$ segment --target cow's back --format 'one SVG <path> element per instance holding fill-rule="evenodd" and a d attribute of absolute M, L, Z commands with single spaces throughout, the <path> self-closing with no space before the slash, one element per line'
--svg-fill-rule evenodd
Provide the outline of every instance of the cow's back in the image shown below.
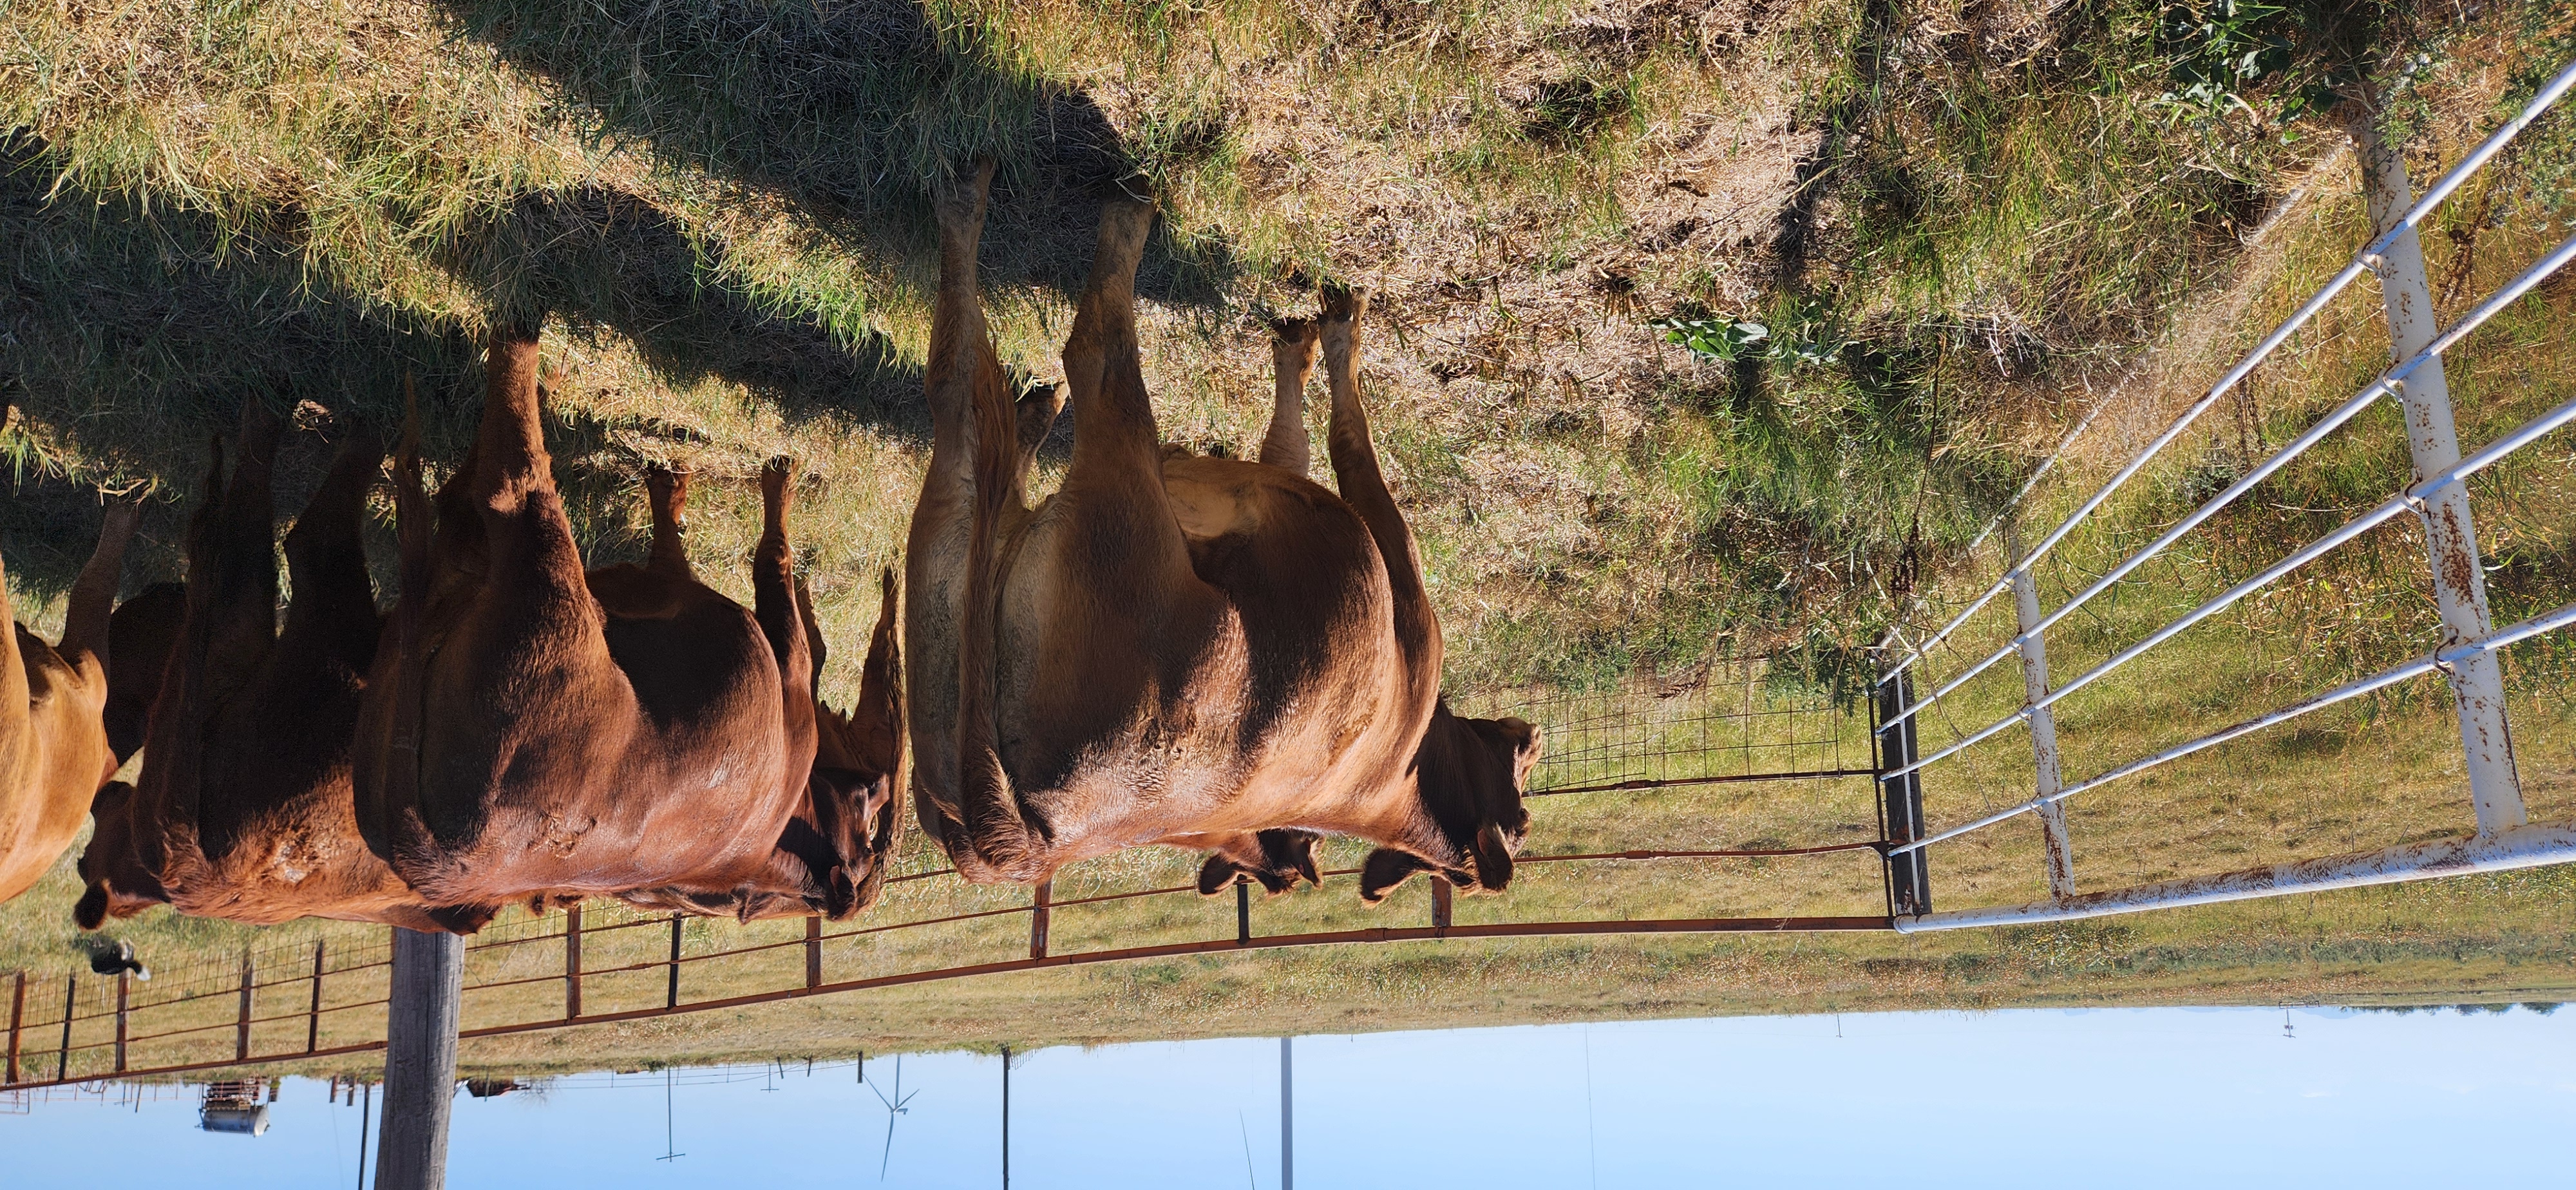
<path fill-rule="evenodd" d="M 273 649 L 242 692 L 219 708 L 201 773 L 191 860 L 173 873 L 165 891 L 179 912 L 253 924 L 270 924 L 307 917 L 433 928 L 423 903 L 366 844 L 355 816 L 352 763 L 368 657 L 362 651 L 312 648 L 289 638 Z M 350 629 L 370 636 L 377 625 L 364 621 Z"/>
<path fill-rule="evenodd" d="M 1389 777 L 1401 754 L 1403 663 L 1393 633 L 1392 599 L 1384 566 L 1363 521 L 1330 491 L 1286 471 L 1248 462 L 1175 454 L 1164 460 L 1165 493 L 1186 537 L 1196 577 L 1220 595 L 1224 613 L 1214 625 L 1172 624 L 1156 640 L 1164 653 L 1104 673 L 1097 666 L 1050 666 L 1051 644 L 1094 630 L 1085 617 L 1122 614 L 1050 579 L 1042 560 L 1068 542 L 1044 540 L 1049 532 L 1078 533 L 1078 519 L 1055 520 L 1042 505 L 1005 559 L 995 707 L 1003 760 L 1025 807 L 1058 835 L 1096 835 L 1100 852 L 1162 834 L 1277 823 L 1301 807 Z"/>
<path fill-rule="evenodd" d="M 106 697 L 104 673 L 94 660 L 75 664 L 21 625 L 11 624 L 16 655 L 0 659 L 21 679 L 4 684 L 15 704 L 0 714 L 0 902 L 14 897 L 38 881 L 76 836 L 88 812 L 91 796 L 113 767 L 100 712 Z"/>
<path fill-rule="evenodd" d="M 640 886 L 739 878 L 767 857 L 791 808 L 785 791 L 786 743 L 778 715 L 780 673 L 756 621 L 747 610 L 704 586 L 646 575 L 631 567 L 609 567 L 587 576 L 599 602 L 607 655 L 622 683 L 596 705 L 568 709 L 579 729 L 531 734 L 487 790 L 486 817 L 467 852 L 470 867 L 514 873 L 512 894 L 542 889 L 614 892 Z M 568 744 L 588 759 L 577 766 L 566 757 L 538 755 Z"/>

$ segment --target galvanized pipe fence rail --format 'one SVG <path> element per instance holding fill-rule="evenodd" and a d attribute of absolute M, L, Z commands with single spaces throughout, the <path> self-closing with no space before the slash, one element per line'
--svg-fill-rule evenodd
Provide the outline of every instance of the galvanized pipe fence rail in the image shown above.
<path fill-rule="evenodd" d="M 1893 925 L 1903 932 L 2063 919 L 2576 861 L 2576 823 L 2528 825 L 2519 784 L 2498 654 L 2507 647 L 2576 625 L 2576 604 L 2498 630 L 2491 623 L 2467 480 L 2576 420 L 2576 401 L 2564 402 L 2464 456 L 2457 438 L 2443 361 L 2474 333 L 2576 258 L 2576 236 L 2557 245 L 2446 328 L 2437 326 L 2417 228 L 2576 84 L 2573 63 L 2419 196 L 2411 195 L 2402 158 L 2367 125 L 2356 127 L 2373 238 L 2170 425 L 2025 552 L 2007 512 L 2005 548 L 2010 565 L 1950 619 L 1918 641 L 1892 631 L 1876 692 Z M 2067 799 L 2293 719 L 2439 672 L 2453 692 L 2475 831 L 2469 836 L 2087 893 L 2079 890 L 2063 808 Z M 2430 595 L 2441 616 L 2442 641 L 2415 659 L 2070 783 L 2062 778 L 2063 753 L 2053 710 L 2067 698 L 2322 556 L 2412 511 L 2426 532 Z M 2366 272 L 2378 276 L 2394 366 L 2050 612 L 2039 604 L 2035 567 Z M 2047 653 L 2048 633 L 2384 398 L 2398 403 L 2415 479 L 2372 508 L 2122 648 L 2070 680 L 2053 679 Z M 1925 849 L 2028 814 L 2040 820 L 2049 898 L 2026 905 L 1933 911 Z M 1934 830 L 1924 815 L 1923 774 L 2016 726 L 2027 730 L 2033 756 L 2028 799 L 1959 824 Z M 1922 715 L 2007 659 L 2017 659 L 2024 685 L 2020 707 L 1925 754 L 1919 740 Z M 2011 639 L 1917 695 L 1917 676 L 1933 669 L 1927 658 L 2007 590 L 2015 597 Z"/>

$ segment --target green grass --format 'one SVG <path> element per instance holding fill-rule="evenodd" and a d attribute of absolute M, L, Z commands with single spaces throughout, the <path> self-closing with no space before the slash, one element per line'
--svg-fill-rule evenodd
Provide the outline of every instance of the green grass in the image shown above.
<path fill-rule="evenodd" d="M 1007 360 L 1045 375 L 1087 257 L 1093 199 L 1130 170 L 1149 178 L 1169 213 L 1146 275 L 1147 367 L 1168 439 L 1241 452 L 1267 420 L 1260 320 L 1331 276 L 1380 292 L 1367 374 L 1382 450 L 1422 545 L 1462 697 L 1537 713 L 1574 782 L 1590 742 L 1640 747 L 1653 735 L 1585 730 L 1569 689 L 1698 744 L 1688 717 L 1741 694 L 1716 657 L 1779 653 L 1752 696 L 1803 705 L 1850 690 L 1864 647 L 1890 619 L 1937 620 L 1998 563 L 1965 547 L 2069 424 L 2134 363 L 2141 375 L 2027 516 L 2063 511 L 2351 250 L 2361 215 L 2323 119 L 2282 117 L 2340 52 L 2326 40 L 2245 90 L 2250 116 L 2177 108 L 2171 67 L 2190 54 L 2141 2 L 2068 5 L 2034 26 L 2003 8 L 1802 0 L 1742 21 L 1544 2 L 1362 6 L 1327 20 L 1290 5 L 396 2 L 64 8 L 0 0 L 0 270 L 0 386 L 14 490 L 0 517 L 21 616 L 47 626 L 96 526 L 95 485 L 158 488 L 131 581 L 168 577 L 206 442 L 251 397 L 393 421 L 405 373 L 422 384 L 433 458 L 458 458 L 474 414 L 475 335 L 493 311 L 548 308 L 549 435 L 579 537 L 599 562 L 641 553 L 640 469 L 663 460 L 700 469 L 690 546 L 704 574 L 739 596 L 755 527 L 752 466 L 783 450 L 810 472 L 796 532 L 847 692 L 923 461 L 929 185 L 971 153 L 1002 160 L 985 295 Z M 1009 977 L 483 1047 L 482 1060 L 546 1062 L 1160 1035 L 1644 1014 L 2121 1001 L 2556 997 L 2576 948 L 2564 874 L 2537 872 L 1971 937 L 1456 943 L 1183 960 Z M 2431 683 L 2190 759 L 2074 806 L 2079 879 L 2092 888 L 2439 835 L 2466 822 L 2446 699 Z M 2431 647 L 2418 539 L 2401 523 L 2064 705 L 2068 774 L 2076 778 Z M 2349 297 L 2056 557 L 2044 598 L 2062 600 L 2385 365 L 2371 293 Z M 2406 469 L 2385 410 L 2374 412 L 2051 639 L 2067 675 L 2382 497 Z M 1880 893 L 1866 857 L 1527 867 L 1507 898 L 1460 902 L 1461 921 L 1693 913 L 1870 913 Z M 1862 782 L 1543 800 L 1533 853 L 1839 842 L 1875 829 Z M 2431 55 L 2400 96 L 2419 176 L 2484 130 L 2570 32 L 2535 2 L 2397 30 Z M 2447 313 L 2562 235 L 2573 120 L 2557 116 L 2427 230 Z M 2570 457 L 2555 439 L 2476 486 L 2499 621 L 2570 599 Z M 2576 389 L 2560 354 L 2576 289 L 2555 286 L 2502 317 L 2451 372 L 2465 441 L 2479 442 Z M 2569 650 L 2533 644 L 2512 657 L 2517 739 L 2535 818 L 2576 807 Z M 312 922 L 258 932 L 155 913 L 123 929 L 165 966 L 203 955 L 220 984 L 241 947 L 361 949 L 375 932 Z M 2036 828 L 2018 822 L 1936 852 L 1935 893 L 1947 907 L 2041 896 Z M 1019 952 L 1023 926 L 1012 918 L 833 946 L 834 975 Z M 1057 947 L 1224 934 L 1229 907 L 1180 898 L 1066 912 Z M 0 912 L 0 962 L 55 976 L 76 964 L 66 870 Z M 1931 779 L 1937 822 L 2026 798 L 2026 749 L 2009 731 Z M 1695 360 L 1649 324 L 1670 313 L 1757 320 L 1813 348 L 1724 365 Z M 1420 919 L 1424 893 L 1366 915 L 1345 883 L 1261 907 L 1266 929 Z M 1186 882 L 1190 857 L 1139 851 L 1066 874 L 1059 892 Z M 2007 666 L 1932 716 L 1926 741 L 2009 712 L 2020 696 Z M 1018 892 L 901 885 L 880 918 L 1016 904 Z M 2316 192 L 2250 261 L 2235 239 L 2312 168 Z M 801 978 L 787 951 L 768 969 L 690 971 L 692 997 Z M 658 972 L 601 980 L 594 1009 L 654 1000 Z M 483 1020 L 544 1011 L 543 983 L 475 1000 Z M 280 505 L 298 507 L 322 452 L 291 441 Z M 592 964 L 651 959 L 659 935 L 636 929 Z M 2010 636 L 1992 611 L 1958 642 L 1974 658 Z M 503 966 L 532 979 L 558 958 L 536 943 Z M 691 946 L 776 933 L 699 923 Z"/>
<path fill-rule="evenodd" d="M 883 497 L 919 465 L 930 185 L 973 154 L 1003 164 L 986 272 L 1006 357 L 1046 374 L 1088 251 L 1091 202 L 1122 175 L 1142 174 L 1171 212 L 1146 274 L 1166 432 L 1177 442 L 1242 448 L 1261 425 L 1259 320 L 1327 276 L 1375 284 L 1383 317 L 1370 372 L 1392 469 L 1440 575 L 1457 683 L 1598 682 L 1745 649 L 1851 650 L 1875 638 L 1880 585 L 1902 594 L 1957 553 L 2043 446 L 2067 384 L 2152 340 L 2178 299 L 2223 264 L 2251 203 L 2312 154 L 2320 126 L 2182 118 L 2164 98 L 2179 47 L 2138 0 L 2075 7 L 2036 26 L 2005 13 L 1806 0 L 1749 18 L 1549 2 L 1366 6 L 1340 14 L 1247 0 L 1216 4 L 563 3 L 558 0 L 341 0 L 292 8 L 230 3 L 111 7 L 80 18 L 21 0 L 0 40 L 0 125 L 15 125 L 5 185 L 12 355 L 0 384 L 21 417 L 0 443 L 32 487 L 7 528 L 34 592 L 57 590 L 87 522 L 71 508 L 86 483 L 181 485 L 246 392 L 390 420 L 405 371 L 432 393 L 432 448 L 452 458 L 468 419 L 477 330 L 494 310 L 552 309 L 559 332 L 553 391 L 589 541 L 632 548 L 624 491 L 645 461 L 678 460 L 731 476 L 783 448 L 819 473 L 809 531 L 829 608 L 846 621 L 893 542 Z M 1852 346 L 1834 363 L 1711 371 L 1656 343 L 1649 316 L 1689 308 L 1812 324 Z M 2267 114 L 2331 45 L 2246 93 Z"/>

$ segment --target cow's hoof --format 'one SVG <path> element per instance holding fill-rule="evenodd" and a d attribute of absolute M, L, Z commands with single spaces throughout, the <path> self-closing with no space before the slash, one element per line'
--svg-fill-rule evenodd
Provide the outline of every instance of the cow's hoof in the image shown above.
<path fill-rule="evenodd" d="M 1354 288 L 1338 283 L 1330 283 L 1323 287 L 1320 301 L 1323 321 L 1327 323 L 1353 323 L 1366 316 L 1371 294 L 1364 288 Z"/>
<path fill-rule="evenodd" d="M 979 157 L 967 171 L 939 185 L 934 197 L 934 210 L 943 227 L 961 231 L 980 230 L 988 198 L 991 181 L 996 171 L 996 161 L 990 157 Z"/>

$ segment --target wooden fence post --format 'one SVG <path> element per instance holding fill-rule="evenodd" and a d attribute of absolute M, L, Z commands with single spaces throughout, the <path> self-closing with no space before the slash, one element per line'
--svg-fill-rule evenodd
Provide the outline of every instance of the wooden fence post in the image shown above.
<path fill-rule="evenodd" d="M 1032 959 L 1045 959 L 1048 954 L 1052 879 L 1039 883 L 1033 891 L 1034 896 L 1029 954 Z"/>
<path fill-rule="evenodd" d="M 67 975 L 60 1045 L 58 1053 L 57 1082 L 63 1081 L 67 1078 L 68 1058 L 72 1034 L 77 975 Z"/>
<path fill-rule="evenodd" d="M 23 1022 L 26 986 L 26 973 L 22 970 L 15 973 L 6 1056 L 6 1084 L 14 1084 L 19 1081 Z"/>
<path fill-rule="evenodd" d="M 456 1068 L 464 941 L 459 935 L 396 931 L 388 1000 L 384 1078 L 388 1096 L 378 1132 L 376 1185 L 379 1190 L 443 1190 Z"/>
<path fill-rule="evenodd" d="M 120 971 L 117 978 L 115 1023 L 114 1070 L 120 1073 L 128 1068 L 128 1019 L 131 973 Z"/>
<path fill-rule="evenodd" d="M 323 998 L 323 979 L 325 972 L 325 942 L 317 940 L 315 947 L 310 1004 L 308 1011 L 308 1032 L 306 1053 L 314 1053 L 318 1048 L 318 1024 Z"/>
<path fill-rule="evenodd" d="M 1443 936 L 1452 923 L 1452 887 L 1444 877 L 1434 873 L 1430 879 L 1432 898 L 1432 924 L 1437 935 Z"/>
<path fill-rule="evenodd" d="M 671 925 L 666 1008 L 675 1008 L 678 1003 L 682 941 L 683 915 L 675 912 L 671 918 Z"/>
<path fill-rule="evenodd" d="M 246 1060 L 249 1056 L 253 989 L 254 967 L 250 951 L 246 948 L 243 953 L 236 1025 L 236 1060 Z"/>
<path fill-rule="evenodd" d="M 581 944 L 582 926 L 580 905 L 574 904 L 566 909 L 565 958 L 565 1016 L 567 1020 L 579 1019 L 582 1012 L 582 992 L 581 979 L 582 961 Z"/>
<path fill-rule="evenodd" d="M 1238 945 L 1248 945 L 1252 939 L 1250 916 L 1249 884 L 1238 879 L 1235 888 Z"/>
<path fill-rule="evenodd" d="M 810 915 L 805 920 L 805 987 L 810 988 L 819 987 L 822 981 L 821 917 Z"/>

